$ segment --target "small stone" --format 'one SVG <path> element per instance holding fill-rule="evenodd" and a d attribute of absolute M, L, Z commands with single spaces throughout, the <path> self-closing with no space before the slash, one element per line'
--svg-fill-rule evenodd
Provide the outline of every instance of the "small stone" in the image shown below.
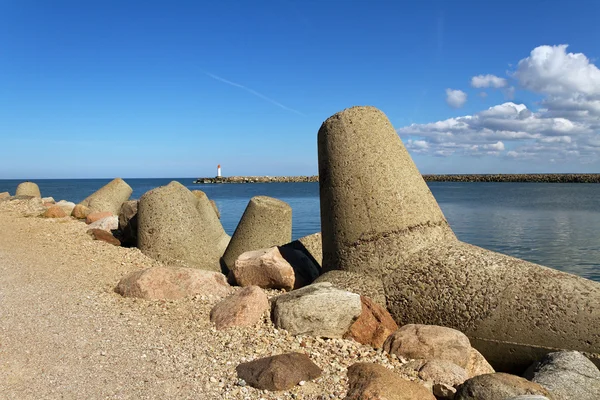
<path fill-rule="evenodd" d="M 112 212 L 107 211 L 105 212 L 95 212 L 89 213 L 86 217 L 86 224 L 91 224 L 95 222 L 114 215 Z"/>
<path fill-rule="evenodd" d="M 47 218 L 62 218 L 67 216 L 67 215 L 63 210 L 61 207 L 55 205 L 50 207 L 42 214 L 42 217 Z"/>
<path fill-rule="evenodd" d="M 87 217 L 91 212 L 91 210 L 87 207 L 83 205 L 79 204 L 76 204 L 71 213 L 71 217 L 72 216 L 77 219 L 86 219 Z"/>
<path fill-rule="evenodd" d="M 269 304 L 267 296 L 263 290 L 256 286 L 249 286 L 242 289 L 218 303 L 213 308 L 210 313 L 210 319 L 216 326 L 218 330 L 234 327 L 240 327 L 253 325 L 259 321 L 264 313 L 269 308 Z"/>
<path fill-rule="evenodd" d="M 361 314 L 351 327 L 349 331 L 344 336 L 344 338 L 351 338 L 362 344 L 370 345 L 375 348 L 381 348 L 388 337 L 399 328 L 387 310 L 382 307 L 366 296 L 360 296 L 362 308 Z"/>
<path fill-rule="evenodd" d="M 228 284 L 224 275 L 218 272 L 202 270 L 191 268 L 167 267 L 154 267 L 144 270 L 134 272 L 124 277 L 118 284 L 115 290 L 118 293 L 126 297 L 134 297 L 152 300 L 153 299 L 168 299 L 172 300 L 200 294 L 221 297 L 225 296 L 230 293 L 231 288 Z"/>
<path fill-rule="evenodd" d="M 89 230 L 90 229 L 100 229 L 104 230 L 108 232 L 118 229 L 118 218 L 115 216 L 110 216 L 94 222 L 93 223 L 88 225 Z"/>
<path fill-rule="evenodd" d="M 469 361 L 465 369 L 466 369 L 469 378 L 480 375 L 485 374 L 494 373 L 495 371 L 491 365 L 487 361 L 480 352 L 473 348 L 471 348 L 470 353 Z"/>
<path fill-rule="evenodd" d="M 110 233 L 104 230 L 100 229 L 91 229 L 86 232 L 95 240 L 99 240 L 111 244 L 115 246 L 120 246 L 121 242 L 117 239 Z"/>
<path fill-rule="evenodd" d="M 242 254 L 236 259 L 233 267 L 230 272 L 239 286 L 247 286 L 254 285 L 263 288 L 283 289 L 289 291 L 294 288 L 295 276 L 293 268 L 282 256 L 277 247 L 246 252 Z"/>
<path fill-rule="evenodd" d="M 349 389 L 346 400 L 414 400 L 436 400 L 431 392 L 423 386 L 411 381 L 404 379 L 395 373 L 380 365 L 372 363 L 356 363 L 349 367 L 347 372 Z"/>
<path fill-rule="evenodd" d="M 463 333 L 457 330 L 445 327 L 433 325 L 409 324 L 399 329 L 387 338 L 383 346 L 384 350 L 391 354 L 395 354 L 410 359 L 421 359 L 430 360 L 435 359 L 448 360 L 465 369 L 469 361 L 471 353 L 471 348 L 469 340 Z"/>
<path fill-rule="evenodd" d="M 258 389 L 275 390 L 286 390 L 292 388 L 302 381 L 306 381 L 318 378 L 322 372 L 320 368 L 310 360 L 307 355 L 299 353 L 289 353 L 263 358 L 238 365 L 236 369 L 239 378 L 245 380 L 249 385 Z"/>
<path fill-rule="evenodd" d="M 513 396 L 526 395 L 541 395 L 552 398 L 548 390 L 538 384 L 517 376 L 504 373 L 495 373 L 491 374 L 479 375 L 466 381 L 458 387 L 454 400 L 504 400 Z"/>

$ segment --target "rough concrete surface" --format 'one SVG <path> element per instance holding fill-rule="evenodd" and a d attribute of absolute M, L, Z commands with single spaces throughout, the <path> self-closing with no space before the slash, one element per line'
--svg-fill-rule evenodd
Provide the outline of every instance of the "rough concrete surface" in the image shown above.
<path fill-rule="evenodd" d="M 277 199 L 265 196 L 255 196 L 250 200 L 225 252 L 222 259 L 225 266 L 229 269 L 233 268 L 235 261 L 242 253 L 286 244 L 291 241 L 292 227 L 292 208 L 286 203 Z"/>

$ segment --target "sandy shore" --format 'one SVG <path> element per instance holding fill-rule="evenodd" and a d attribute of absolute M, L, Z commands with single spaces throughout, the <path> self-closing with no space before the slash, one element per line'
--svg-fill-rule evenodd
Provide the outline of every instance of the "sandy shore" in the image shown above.
<path fill-rule="evenodd" d="M 218 300 L 199 297 L 176 301 L 146 301 L 123 298 L 112 290 L 120 278 L 129 272 L 159 264 L 134 249 L 127 249 L 92 240 L 86 233 L 86 224 L 70 219 L 44 219 L 22 214 L 28 210 L 25 201 L 0 202 L 0 397 L 8 399 L 166 399 L 170 398 L 221 399 L 285 399 L 292 398 L 319 399 L 344 398 L 346 388 L 346 367 L 358 361 L 372 361 L 382 363 L 411 378 L 413 374 L 406 372 L 402 361 L 350 340 L 325 340 L 306 337 L 293 337 L 272 327 L 267 314 L 255 327 L 216 331 L 209 321 L 209 311 Z M 264 392 L 239 384 L 234 368 L 241 362 L 291 351 L 306 352 L 324 371 L 321 378 L 285 392 Z"/>

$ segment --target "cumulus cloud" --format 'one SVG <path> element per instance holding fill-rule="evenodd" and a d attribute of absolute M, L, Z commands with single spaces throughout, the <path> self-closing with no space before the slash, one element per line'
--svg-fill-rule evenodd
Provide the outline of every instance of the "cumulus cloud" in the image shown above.
<path fill-rule="evenodd" d="M 560 45 L 556 46 L 540 46 L 531 51 L 530 56 L 518 62 L 517 68 L 513 75 L 523 87 L 535 92 L 552 95 L 567 95 L 575 93 L 582 95 L 600 96 L 600 71 L 583 53 L 567 53 L 567 45 Z"/>
<path fill-rule="evenodd" d="M 518 62 L 511 76 L 521 88 L 544 96 L 535 109 L 509 101 L 489 108 L 474 114 L 425 124 L 414 124 L 397 130 L 402 137 L 406 138 L 407 148 L 412 152 L 437 156 L 465 155 L 476 156 L 494 155 L 511 158 L 563 162 L 587 162 L 600 161 L 600 70 L 582 53 L 567 53 L 567 45 L 541 46 L 532 50 L 529 56 Z M 480 75 L 472 79 L 472 87 L 500 87 L 507 98 L 513 99 L 514 88 L 493 75 Z"/>
<path fill-rule="evenodd" d="M 475 88 L 490 88 L 488 87 L 497 88 L 501 88 L 507 86 L 507 79 L 498 77 L 494 75 L 489 74 L 485 75 L 481 75 L 475 76 L 471 78 L 471 86 Z"/>
<path fill-rule="evenodd" d="M 455 90 L 448 88 L 446 91 L 446 100 L 447 104 L 454 108 L 460 108 L 466 103 L 467 99 L 467 94 L 460 90 Z"/>

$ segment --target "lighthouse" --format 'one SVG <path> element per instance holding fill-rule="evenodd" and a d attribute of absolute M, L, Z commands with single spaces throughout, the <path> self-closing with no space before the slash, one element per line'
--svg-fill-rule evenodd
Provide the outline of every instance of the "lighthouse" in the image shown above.
<path fill-rule="evenodd" d="M 219 164 L 217 167 L 217 177 L 220 178 L 221 176 L 221 167 Z"/>

